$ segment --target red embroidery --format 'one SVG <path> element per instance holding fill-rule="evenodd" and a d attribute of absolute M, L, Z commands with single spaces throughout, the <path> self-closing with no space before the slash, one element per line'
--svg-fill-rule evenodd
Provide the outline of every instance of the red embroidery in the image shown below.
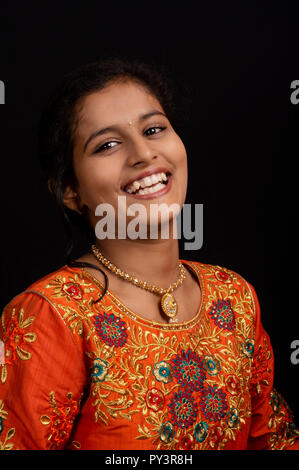
<path fill-rule="evenodd" d="M 164 404 L 164 398 L 163 393 L 159 390 L 155 388 L 153 388 L 147 391 L 146 400 L 147 406 L 155 411 L 157 411 L 163 408 Z"/>
<path fill-rule="evenodd" d="M 68 295 L 69 296 L 77 300 L 81 300 L 83 296 L 82 290 L 81 289 L 79 285 L 71 282 L 67 282 L 69 283 L 63 283 L 62 286 L 62 291 Z"/>
<path fill-rule="evenodd" d="M 75 418 L 78 413 L 79 407 L 79 402 L 72 400 L 72 393 L 67 393 L 68 402 L 61 405 L 62 406 L 57 406 L 55 398 L 54 392 L 50 392 L 50 401 L 52 408 L 52 416 L 43 415 L 40 419 L 42 424 L 46 425 L 50 427 L 48 438 L 50 445 L 50 449 L 61 449 L 69 438 L 72 430 L 73 424 Z"/>
<path fill-rule="evenodd" d="M 250 389 L 253 396 L 261 393 L 263 385 L 267 386 L 270 384 L 271 376 L 271 369 L 268 368 L 270 357 L 271 359 L 271 353 L 269 349 L 268 344 L 266 337 L 264 337 L 264 342 L 263 346 L 259 345 L 258 349 L 254 355 L 254 359 L 252 369 L 252 375 Z"/>

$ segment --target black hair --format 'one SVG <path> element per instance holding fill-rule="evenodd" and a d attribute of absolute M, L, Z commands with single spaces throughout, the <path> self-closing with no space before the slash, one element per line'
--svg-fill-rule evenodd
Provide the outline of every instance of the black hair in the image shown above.
<path fill-rule="evenodd" d="M 112 58 L 91 63 L 80 67 L 64 76 L 43 110 L 38 131 L 38 151 L 42 170 L 52 195 L 61 211 L 67 236 L 66 259 L 68 265 L 81 267 L 88 266 L 98 269 L 104 274 L 106 283 L 105 293 L 107 289 L 108 280 L 104 272 L 96 266 L 89 263 L 78 263 L 71 260 L 71 255 L 73 248 L 72 223 L 79 226 L 83 229 L 90 240 L 95 239 L 85 213 L 80 215 L 64 206 L 63 201 L 65 188 L 69 185 L 74 187 L 76 183 L 76 178 L 73 168 L 73 149 L 74 137 L 78 123 L 78 106 L 83 98 L 94 92 L 99 91 L 112 82 L 126 80 L 134 81 L 146 87 L 158 100 L 175 130 L 178 131 L 179 126 L 175 115 L 174 99 L 174 83 L 165 72 L 160 72 L 152 65 L 134 61 L 130 61 L 117 58 Z"/>

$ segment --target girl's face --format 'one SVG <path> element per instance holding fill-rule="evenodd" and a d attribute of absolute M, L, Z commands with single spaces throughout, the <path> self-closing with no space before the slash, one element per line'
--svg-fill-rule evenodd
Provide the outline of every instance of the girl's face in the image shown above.
<path fill-rule="evenodd" d="M 73 165 L 78 184 L 75 192 L 70 186 L 65 191 L 65 205 L 73 210 L 80 211 L 85 205 L 88 209 L 88 216 L 93 228 L 99 219 L 95 215 L 95 208 L 102 203 L 113 205 L 117 219 L 118 207 L 118 196 L 126 196 L 127 207 L 134 203 L 143 204 L 149 213 L 150 205 L 166 203 L 169 207 L 173 202 L 183 206 L 187 187 L 187 158 L 185 148 L 181 140 L 172 127 L 159 102 L 146 88 L 132 81 L 110 82 L 103 90 L 88 95 L 78 108 L 78 124 L 74 139 L 74 150 Z"/>

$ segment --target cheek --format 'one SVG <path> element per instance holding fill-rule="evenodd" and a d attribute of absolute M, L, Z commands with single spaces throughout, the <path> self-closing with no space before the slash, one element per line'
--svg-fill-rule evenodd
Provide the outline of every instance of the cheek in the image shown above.
<path fill-rule="evenodd" d="M 109 202 L 113 196 L 113 189 L 116 183 L 117 177 L 115 174 L 115 166 L 104 164 L 94 161 L 77 166 L 76 169 L 77 179 L 79 183 L 79 187 L 78 190 L 83 202 L 89 207 L 94 209 L 99 204 L 103 202 Z"/>
<path fill-rule="evenodd" d="M 177 171 L 177 177 L 179 181 L 178 189 L 180 193 L 180 198 L 184 201 L 186 196 L 188 177 L 188 168 L 187 155 L 185 147 L 181 139 L 177 135 L 176 146 L 176 154 L 175 164 Z"/>
<path fill-rule="evenodd" d="M 168 153 L 169 151 L 170 158 L 172 158 L 175 165 L 183 169 L 184 168 L 188 169 L 187 168 L 187 156 L 185 147 L 182 141 L 178 135 L 174 133 L 173 139 L 172 139 L 168 148 Z"/>

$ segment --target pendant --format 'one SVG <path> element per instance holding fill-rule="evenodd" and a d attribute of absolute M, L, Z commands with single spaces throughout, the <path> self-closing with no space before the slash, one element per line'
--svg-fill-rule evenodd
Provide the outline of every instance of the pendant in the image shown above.
<path fill-rule="evenodd" d="M 163 311 L 167 316 L 171 318 L 176 316 L 178 311 L 178 308 L 176 300 L 175 300 L 174 296 L 169 293 L 167 293 L 163 295 L 161 301 L 161 307 Z"/>

